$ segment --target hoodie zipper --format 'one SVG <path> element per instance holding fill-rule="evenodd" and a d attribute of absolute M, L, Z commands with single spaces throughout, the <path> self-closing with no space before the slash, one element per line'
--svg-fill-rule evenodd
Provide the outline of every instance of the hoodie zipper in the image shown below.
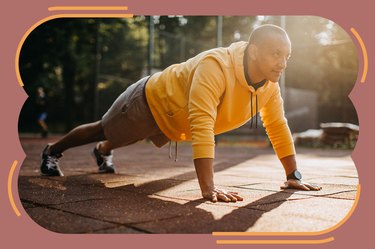
<path fill-rule="evenodd" d="M 258 98 L 256 93 L 256 89 L 255 91 L 255 106 L 256 110 L 255 115 L 255 127 L 257 130 L 258 118 Z M 253 127 L 253 114 L 254 116 L 253 109 L 253 92 L 251 91 L 250 99 L 251 105 L 250 104 L 251 112 L 251 116 L 250 129 L 254 128 Z"/>

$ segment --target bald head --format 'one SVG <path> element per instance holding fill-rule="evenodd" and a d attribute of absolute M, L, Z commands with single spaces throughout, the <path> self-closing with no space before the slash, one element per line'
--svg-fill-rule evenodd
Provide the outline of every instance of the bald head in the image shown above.
<path fill-rule="evenodd" d="M 278 36 L 285 39 L 289 41 L 289 38 L 285 30 L 278 26 L 270 24 L 266 24 L 258 27 L 250 34 L 249 40 L 249 44 L 259 45 L 263 43 L 265 41 L 276 36 Z"/>
<path fill-rule="evenodd" d="M 277 82 L 282 73 L 285 69 L 287 65 L 287 62 L 291 54 L 291 44 L 287 33 L 280 27 L 268 24 L 267 25 L 263 25 L 255 29 L 250 35 L 247 53 L 247 60 L 249 63 L 247 64 L 248 76 L 252 82 L 258 82 L 265 79 L 273 82 Z"/>

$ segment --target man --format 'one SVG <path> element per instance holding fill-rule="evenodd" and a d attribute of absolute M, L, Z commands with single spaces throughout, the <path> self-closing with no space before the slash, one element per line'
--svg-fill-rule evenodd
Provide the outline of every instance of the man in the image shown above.
<path fill-rule="evenodd" d="M 150 139 L 156 146 L 161 147 L 169 141 L 192 141 L 193 156 L 196 172 L 203 197 L 212 201 L 236 202 L 243 199 L 238 193 L 226 191 L 215 187 L 213 179 L 214 135 L 234 129 L 244 124 L 260 111 L 263 123 L 275 151 L 285 170 L 287 180 L 282 188 L 294 188 L 304 190 L 320 190 L 320 187 L 301 182 L 301 175 L 297 169 L 294 146 L 290 131 L 284 116 L 283 103 L 277 81 L 286 67 L 291 53 L 291 44 L 288 36 L 284 30 L 274 25 L 263 25 L 253 31 L 248 42 L 237 42 L 226 48 L 218 48 L 203 52 L 181 64 L 174 64 L 163 71 L 142 79 L 128 88 L 125 92 L 121 94 L 100 121 L 94 123 L 82 125 L 74 129 L 56 143 L 47 145 L 42 154 L 41 173 L 47 175 L 63 175 L 58 165 L 58 159 L 62 156 L 62 152 L 72 147 L 99 141 L 93 152 L 101 173 L 115 173 L 115 168 L 112 162 L 112 149 L 131 144 L 146 138 Z"/>

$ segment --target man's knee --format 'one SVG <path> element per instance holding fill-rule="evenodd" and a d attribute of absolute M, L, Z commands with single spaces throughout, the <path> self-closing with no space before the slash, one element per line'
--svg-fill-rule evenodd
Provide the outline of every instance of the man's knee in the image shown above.
<path fill-rule="evenodd" d="M 103 126 L 101 121 L 97 121 L 96 123 L 95 121 L 95 128 L 97 132 L 96 133 L 96 134 L 98 138 L 98 140 L 107 140 L 106 136 L 105 135 Z"/>

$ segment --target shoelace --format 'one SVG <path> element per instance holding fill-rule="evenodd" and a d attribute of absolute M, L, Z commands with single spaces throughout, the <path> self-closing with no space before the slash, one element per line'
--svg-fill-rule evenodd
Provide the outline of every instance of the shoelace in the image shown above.
<path fill-rule="evenodd" d="M 55 169 L 57 168 L 59 164 L 59 160 L 58 157 L 48 155 L 46 159 L 46 165 L 48 169 Z"/>
<path fill-rule="evenodd" d="M 103 159 L 103 164 L 106 163 L 108 165 L 112 165 L 113 163 L 113 155 L 111 154 L 109 155 L 101 155 Z"/>

